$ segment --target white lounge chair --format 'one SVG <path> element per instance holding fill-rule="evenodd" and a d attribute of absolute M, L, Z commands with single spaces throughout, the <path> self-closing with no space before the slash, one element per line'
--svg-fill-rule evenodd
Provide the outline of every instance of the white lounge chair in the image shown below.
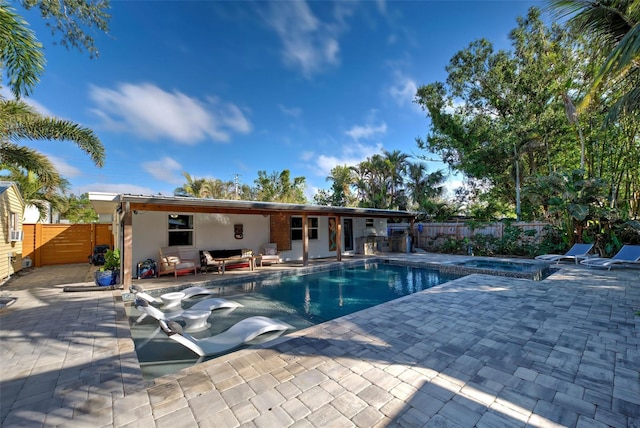
<path fill-rule="evenodd" d="M 266 243 L 261 245 L 261 246 L 258 258 L 259 258 L 261 265 L 265 264 L 280 263 L 281 259 L 281 253 L 277 249 L 277 243 Z"/>
<path fill-rule="evenodd" d="M 138 323 L 149 316 L 157 320 L 184 320 L 186 324 L 185 330 L 193 332 L 202 330 L 209 327 L 207 320 L 213 311 L 217 309 L 226 309 L 233 310 L 238 307 L 244 306 L 239 303 L 221 298 L 209 298 L 198 302 L 188 309 L 184 310 L 169 311 L 165 312 L 156 307 L 152 306 L 148 301 L 138 298 L 134 303 L 137 309 L 144 313 L 135 321 Z"/>
<path fill-rule="evenodd" d="M 558 263 L 563 260 L 573 260 L 577 264 L 580 260 L 585 259 L 589 257 L 589 253 L 593 248 L 593 244 L 587 244 L 577 243 L 572 246 L 572 248 L 564 254 L 547 254 L 536 256 L 535 259 L 547 262 L 554 262 Z"/>
<path fill-rule="evenodd" d="M 590 258 L 580 261 L 581 264 L 591 267 L 606 268 L 609 270 L 616 265 L 635 264 L 640 265 L 640 245 L 624 245 L 612 258 Z"/>
<path fill-rule="evenodd" d="M 219 354 L 240 346 L 245 343 L 250 341 L 265 333 L 274 333 L 278 336 L 287 330 L 293 328 L 292 326 L 283 322 L 263 316 L 253 316 L 242 320 L 235 324 L 227 330 L 219 334 L 201 339 L 197 339 L 183 332 L 182 328 L 178 323 L 171 321 L 160 320 L 160 327 L 170 338 L 186 347 L 201 357 Z"/>
<path fill-rule="evenodd" d="M 186 288 L 178 292 L 166 293 L 162 295 L 159 300 L 145 292 L 142 286 L 138 285 L 131 285 L 129 289 L 131 293 L 133 293 L 135 297 L 143 299 L 152 304 L 165 305 L 165 309 L 172 307 L 176 307 L 180 306 L 181 302 L 192 297 L 200 295 L 210 295 L 215 293 L 214 291 L 206 288 L 194 286 Z"/>

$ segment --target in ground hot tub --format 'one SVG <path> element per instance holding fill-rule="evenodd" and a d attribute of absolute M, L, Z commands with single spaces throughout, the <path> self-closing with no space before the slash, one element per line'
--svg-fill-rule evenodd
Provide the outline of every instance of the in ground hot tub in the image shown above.
<path fill-rule="evenodd" d="M 440 272 L 466 275 L 476 273 L 499 276 L 530 279 L 536 281 L 542 280 L 551 274 L 549 263 L 542 263 L 534 261 L 519 261 L 504 259 L 476 258 L 472 258 L 464 260 L 440 265 Z"/>

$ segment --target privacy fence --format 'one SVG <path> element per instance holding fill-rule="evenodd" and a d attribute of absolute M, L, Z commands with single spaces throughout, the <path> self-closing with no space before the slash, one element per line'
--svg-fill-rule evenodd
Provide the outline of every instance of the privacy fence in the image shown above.
<path fill-rule="evenodd" d="M 89 262 L 89 257 L 93 252 L 94 246 L 103 244 L 113 248 L 113 238 L 110 224 L 23 224 L 24 237 L 22 259 L 29 257 L 32 261 L 32 265 L 36 267 L 52 265 Z"/>
<path fill-rule="evenodd" d="M 549 223 L 541 222 L 522 222 L 504 223 L 498 222 L 476 226 L 461 222 L 446 222 L 444 223 L 415 223 L 413 231 L 414 247 L 420 248 L 430 251 L 442 251 L 445 246 L 452 241 L 476 241 L 480 238 L 490 237 L 498 240 L 505 237 L 505 232 L 521 231 L 518 244 L 538 245 L 543 241 L 545 229 Z M 390 224 L 390 233 L 394 234 L 402 230 L 408 230 L 411 225 L 407 223 Z"/>

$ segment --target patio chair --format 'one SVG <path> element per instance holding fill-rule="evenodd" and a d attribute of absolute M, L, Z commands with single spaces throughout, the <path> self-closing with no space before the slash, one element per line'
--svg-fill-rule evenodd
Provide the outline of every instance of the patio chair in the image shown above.
<path fill-rule="evenodd" d="M 158 276 L 173 273 L 177 279 L 178 274 L 193 272 L 195 276 L 200 265 L 195 258 L 193 259 L 185 258 L 184 254 L 184 250 L 181 250 L 170 247 L 163 247 L 159 249 L 160 256 L 160 260 L 158 268 Z"/>
<path fill-rule="evenodd" d="M 575 243 L 571 249 L 564 254 L 547 254 L 536 256 L 535 259 L 547 262 L 556 262 L 556 264 L 563 260 L 573 260 L 577 264 L 580 260 L 588 258 L 590 256 L 589 253 L 593 248 L 593 244 Z"/>
<path fill-rule="evenodd" d="M 281 258 L 281 253 L 277 249 L 277 243 L 266 243 L 261 245 L 259 256 L 262 264 L 266 263 L 269 264 L 276 263 L 280 263 Z"/>
<path fill-rule="evenodd" d="M 590 267 L 607 268 L 609 271 L 613 266 L 620 265 L 634 264 L 640 266 L 640 245 L 624 245 L 612 258 L 589 258 L 581 261 L 580 263 Z"/>
<path fill-rule="evenodd" d="M 159 320 L 160 328 L 166 333 L 168 337 L 186 347 L 201 357 L 219 354 L 240 346 L 266 333 L 273 333 L 277 336 L 294 327 L 283 322 L 270 318 L 262 316 L 253 316 L 242 320 L 235 324 L 227 330 L 219 334 L 212 336 L 200 339 L 195 338 L 184 332 L 180 324 L 173 321 Z M 271 339 L 276 337 L 269 335 Z"/>

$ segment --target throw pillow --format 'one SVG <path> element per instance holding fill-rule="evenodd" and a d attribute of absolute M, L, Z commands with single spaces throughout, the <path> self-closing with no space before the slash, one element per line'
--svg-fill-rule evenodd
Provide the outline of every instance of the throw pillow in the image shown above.
<path fill-rule="evenodd" d="M 207 262 L 208 263 L 214 263 L 214 259 L 211 255 L 209 251 L 203 251 L 203 255 L 204 255 Z"/>
<path fill-rule="evenodd" d="M 266 255 L 276 255 L 277 253 L 276 248 L 270 247 L 266 247 L 265 250 Z"/>

